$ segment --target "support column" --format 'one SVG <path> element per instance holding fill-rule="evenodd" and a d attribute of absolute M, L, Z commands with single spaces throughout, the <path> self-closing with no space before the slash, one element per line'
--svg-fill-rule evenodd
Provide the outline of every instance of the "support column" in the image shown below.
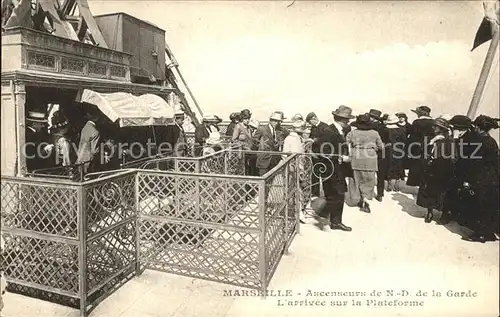
<path fill-rule="evenodd" d="M 25 83 L 17 81 L 13 83 L 13 90 L 16 112 L 16 143 L 17 163 L 17 167 L 16 172 L 17 176 L 24 176 L 27 172 L 25 150 L 25 142 L 26 144 L 25 133 L 26 126 L 25 121 L 25 108 L 26 98 Z"/>

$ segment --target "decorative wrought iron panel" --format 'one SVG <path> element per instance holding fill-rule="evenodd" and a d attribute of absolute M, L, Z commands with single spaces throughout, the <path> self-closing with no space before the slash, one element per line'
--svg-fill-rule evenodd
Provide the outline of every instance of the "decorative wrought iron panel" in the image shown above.
<path fill-rule="evenodd" d="M 1 216 L 2 228 L 14 228 L 28 230 L 36 232 L 52 234 L 67 237 L 77 238 L 77 218 L 78 192 L 77 188 L 61 185 L 47 184 L 43 184 L 27 181 L 21 182 L 14 180 L 2 179 L 1 186 L 1 201 L 2 211 Z"/>
<path fill-rule="evenodd" d="M 32 51 L 28 51 L 26 52 L 27 56 L 27 61 L 28 67 L 35 66 L 33 67 L 38 67 L 47 68 L 53 70 L 55 70 L 56 66 L 56 58 L 54 55 L 46 54 L 39 52 Z"/>
<path fill-rule="evenodd" d="M 5 240 L 5 249 L 3 250 L 2 263 L 6 277 L 14 283 L 18 282 L 22 285 L 24 283 L 34 283 L 39 289 L 47 291 L 58 291 L 68 295 L 78 296 L 79 284 L 78 246 L 64 243 L 51 241 L 38 238 L 23 236 L 4 231 L 2 234 Z"/>
<path fill-rule="evenodd" d="M 71 72 L 81 74 L 85 73 L 84 72 L 84 66 L 85 64 L 83 60 L 73 58 L 65 57 L 61 57 L 61 70 L 64 72 Z"/>
<path fill-rule="evenodd" d="M 131 173 L 106 179 L 84 187 L 85 192 L 84 194 L 86 203 L 87 225 L 87 234 L 91 235 L 96 233 L 103 229 L 108 228 L 135 216 L 136 212 L 135 207 L 135 175 Z"/>

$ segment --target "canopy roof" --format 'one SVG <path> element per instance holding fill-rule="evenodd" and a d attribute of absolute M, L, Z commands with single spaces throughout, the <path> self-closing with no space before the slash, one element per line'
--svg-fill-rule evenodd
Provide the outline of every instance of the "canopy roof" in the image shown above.
<path fill-rule="evenodd" d="M 156 95 L 150 94 L 141 95 L 137 97 L 129 93 L 122 92 L 112 93 L 99 93 L 85 88 L 81 96 L 81 102 L 92 104 L 98 107 L 101 112 L 114 122 L 118 120 L 121 127 L 130 126 L 164 125 L 173 121 L 175 109 L 171 106 L 162 98 Z"/>

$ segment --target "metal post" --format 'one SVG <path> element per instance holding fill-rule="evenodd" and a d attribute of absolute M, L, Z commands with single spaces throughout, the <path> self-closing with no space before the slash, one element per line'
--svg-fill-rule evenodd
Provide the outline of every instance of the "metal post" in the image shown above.
<path fill-rule="evenodd" d="M 288 211 L 289 203 L 289 194 L 288 190 L 289 190 L 288 184 L 289 170 L 290 162 L 291 161 L 287 162 L 285 167 L 284 184 L 284 193 L 285 195 L 284 200 L 285 198 L 284 214 L 284 254 L 288 254 L 289 241 L 288 240 L 289 236 L 289 232 L 288 221 L 289 223 L 288 215 L 289 209 Z"/>
<path fill-rule="evenodd" d="M 78 250 L 79 279 L 79 286 L 80 308 L 80 317 L 87 317 L 87 219 L 85 190 L 85 186 L 78 186 L 78 234 L 79 239 Z"/>
<path fill-rule="evenodd" d="M 265 238 L 266 230 L 265 225 L 266 221 L 265 217 L 266 201 L 265 193 L 266 181 L 264 180 L 259 182 L 258 196 L 259 220 L 259 268 L 261 287 L 261 297 L 265 299 L 266 298 L 267 284 L 267 274 L 266 251 Z"/>
<path fill-rule="evenodd" d="M 495 56 L 499 41 L 499 28 L 497 24 L 492 22 L 492 30 L 493 34 L 491 42 L 483 65 L 476 88 L 473 95 L 470 106 L 467 113 L 467 116 L 472 119 L 475 117 L 481 99 L 484 91 L 487 79 L 488 79 L 492 64 Z"/>
<path fill-rule="evenodd" d="M 141 221 L 140 216 L 140 212 L 139 181 L 139 173 L 141 172 L 136 172 L 135 177 L 135 213 L 136 211 L 135 218 L 136 218 L 135 223 L 136 227 L 135 230 L 136 240 L 135 273 L 137 277 L 141 274 L 140 261 L 141 257 L 140 252 L 141 251 L 140 246 L 141 245 L 140 226 Z"/>
<path fill-rule="evenodd" d="M 296 227 L 297 233 L 300 233 L 300 211 L 306 206 L 302 206 L 302 197 L 304 196 L 300 184 L 300 171 L 301 173 L 300 166 L 301 160 L 302 160 L 306 157 L 303 155 L 298 155 L 298 160 L 296 172 L 296 185 L 295 192 L 296 194 L 295 199 Z"/>

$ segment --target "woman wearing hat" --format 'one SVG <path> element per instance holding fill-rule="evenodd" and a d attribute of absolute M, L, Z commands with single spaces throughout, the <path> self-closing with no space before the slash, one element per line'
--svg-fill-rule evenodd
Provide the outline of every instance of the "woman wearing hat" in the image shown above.
<path fill-rule="evenodd" d="M 55 149 L 56 161 L 56 165 L 69 166 L 71 165 L 71 148 L 69 139 L 67 136 L 67 134 L 69 123 L 67 119 L 59 110 L 53 113 L 51 120 L 51 126 L 50 130 L 53 137 L 53 142 Z"/>
<path fill-rule="evenodd" d="M 378 159 L 377 152 L 383 148 L 383 144 L 379 134 L 376 130 L 376 126 L 371 120 L 368 114 L 358 115 L 356 120 L 352 125 L 357 128 L 347 134 L 346 141 L 349 147 L 349 151 L 355 184 L 359 191 L 361 197 L 358 206 L 360 210 L 368 213 L 371 212 L 368 202 L 373 198 L 374 190 L 376 183 L 376 174 L 378 170 Z"/>
<path fill-rule="evenodd" d="M 399 118 L 395 115 L 390 117 L 386 120 L 386 124 L 388 131 L 390 146 L 386 148 L 387 164 L 387 169 L 388 191 L 394 191 L 398 192 L 400 188 L 400 181 L 404 180 L 405 174 L 404 167 L 404 163 L 406 156 L 405 150 L 406 146 L 406 132 L 405 128 L 399 125 Z"/>
<path fill-rule="evenodd" d="M 498 196 L 499 198 L 499 151 L 497 142 L 490 136 L 489 132 L 493 129 L 499 129 L 498 120 L 487 116 L 481 115 L 475 119 L 474 124 L 476 127 L 476 137 L 471 140 L 475 145 L 476 153 L 473 153 L 469 160 L 465 170 L 460 171 L 460 180 L 462 183 L 462 190 L 472 191 L 469 199 L 473 202 L 469 205 L 474 207 L 469 211 L 474 221 L 469 227 L 475 232 L 464 239 L 473 242 L 481 242 L 492 241 L 496 240 L 494 233 L 498 233 L 498 218 L 500 210 Z"/>
<path fill-rule="evenodd" d="M 411 111 L 417 114 L 418 118 L 413 121 L 409 131 L 408 142 L 408 148 L 407 150 L 409 162 L 409 171 L 407 185 L 412 186 L 419 186 L 423 174 L 423 170 L 425 163 L 425 158 L 423 157 L 424 151 L 424 144 L 434 136 L 434 122 L 430 115 L 431 109 L 426 106 L 420 106 Z"/>
<path fill-rule="evenodd" d="M 304 144 L 303 133 L 306 132 L 305 126 L 306 124 L 303 120 L 297 120 L 292 124 L 292 128 L 288 135 L 284 140 L 283 147 L 283 152 L 286 153 L 300 153 L 298 154 L 304 153 Z M 301 206 L 299 216 L 299 220 L 303 223 L 305 223 L 305 218 L 303 210 L 305 206 Z M 299 173 L 302 174 L 304 170 L 304 165 L 303 161 L 299 160 Z M 303 202 L 303 199 L 300 201 Z"/>
<path fill-rule="evenodd" d="M 241 113 L 239 117 L 240 117 L 241 121 L 235 125 L 231 140 L 234 143 L 240 144 L 244 150 L 250 150 L 252 146 L 253 142 L 252 141 L 252 137 L 250 129 L 248 125 L 251 118 L 245 113 Z"/>
<path fill-rule="evenodd" d="M 232 113 L 229 118 L 231 122 L 229 124 L 227 127 L 225 135 L 228 137 L 232 137 L 233 135 L 234 127 L 241 121 L 240 118 L 240 113 L 234 112 L 236 113 Z"/>
<path fill-rule="evenodd" d="M 424 167 L 416 203 L 422 207 L 427 208 L 427 213 L 425 217 L 425 222 L 430 223 L 434 218 L 434 210 L 446 212 L 450 209 L 447 203 L 446 196 L 450 187 L 453 174 L 453 167 L 454 151 L 453 142 L 449 134 L 449 123 L 443 118 L 438 118 L 433 122 L 433 127 L 435 135 L 430 141 L 428 145 L 427 154 L 424 163 Z"/>

